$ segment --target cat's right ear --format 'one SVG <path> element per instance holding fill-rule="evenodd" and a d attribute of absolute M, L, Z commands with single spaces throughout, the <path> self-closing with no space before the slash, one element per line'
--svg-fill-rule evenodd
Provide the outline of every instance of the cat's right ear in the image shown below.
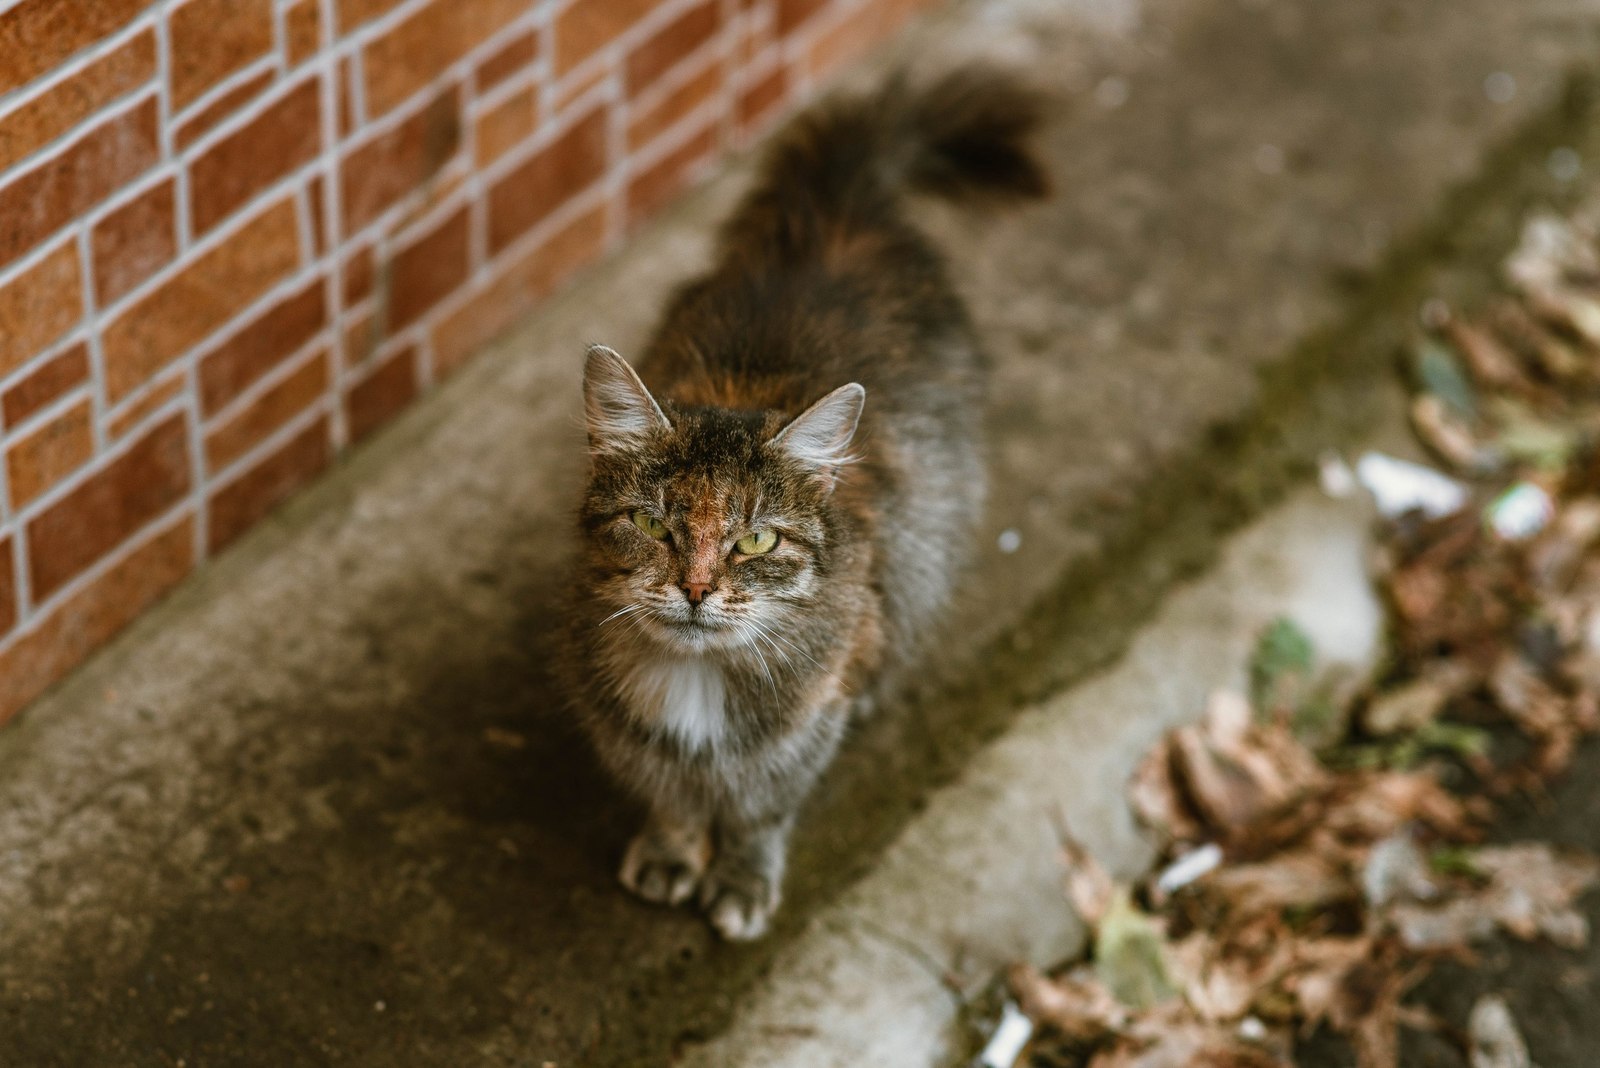
<path fill-rule="evenodd" d="M 636 373 L 623 358 L 610 348 L 596 344 L 588 348 L 584 376 L 584 390 L 586 421 L 591 452 L 600 453 L 634 445 L 655 431 L 671 429 L 671 424 Z"/>

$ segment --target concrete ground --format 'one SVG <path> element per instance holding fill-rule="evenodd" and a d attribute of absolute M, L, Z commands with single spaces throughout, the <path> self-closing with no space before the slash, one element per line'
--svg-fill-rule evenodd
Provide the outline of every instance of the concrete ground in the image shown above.
<path fill-rule="evenodd" d="M 696 917 L 639 906 L 614 888 L 611 871 L 636 815 L 613 797 L 561 715 L 546 662 L 581 459 L 575 397 L 583 341 L 637 350 L 660 297 L 704 259 L 707 232 L 743 180 L 737 166 L 517 330 L 0 733 L 0 1065 L 635 1065 L 703 1055 L 778 956 L 818 936 L 810 922 L 860 879 L 922 805 L 1025 705 L 1118 654 L 1169 585 L 1214 557 L 1223 535 L 1272 500 L 1322 446 L 1361 432 L 1405 324 L 1442 263 L 1496 257 L 1526 198 L 1552 191 L 1543 160 L 1593 126 L 1587 83 L 1600 17 L 1595 0 L 1340 0 L 999 0 L 959 5 L 923 25 L 907 48 L 928 63 L 984 39 L 1057 84 L 1074 104 L 1047 138 L 1061 193 L 1049 205 L 979 226 L 930 212 L 994 351 L 994 498 L 983 553 L 926 692 L 861 729 L 804 819 L 780 929 L 755 947 L 717 946 Z M 1069 791 L 1069 819 L 1092 842 L 1114 818 L 1114 797 Z M 1107 744 L 1123 736 L 1114 716 L 1082 729 Z"/>

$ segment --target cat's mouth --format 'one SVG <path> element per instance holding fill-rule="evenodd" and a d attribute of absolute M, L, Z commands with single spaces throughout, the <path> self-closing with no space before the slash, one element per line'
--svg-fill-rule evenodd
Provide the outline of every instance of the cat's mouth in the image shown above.
<path fill-rule="evenodd" d="M 725 648 L 743 641 L 741 630 L 730 621 L 697 613 L 691 616 L 666 615 L 657 617 L 657 632 L 663 640 L 690 650 L 701 650 L 711 648 Z"/>

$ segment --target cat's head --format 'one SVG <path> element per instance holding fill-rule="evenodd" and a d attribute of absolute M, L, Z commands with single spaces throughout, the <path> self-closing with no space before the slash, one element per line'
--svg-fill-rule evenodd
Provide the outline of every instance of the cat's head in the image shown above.
<path fill-rule="evenodd" d="M 629 365 L 612 350 L 596 345 L 589 350 L 584 379 L 585 413 L 593 468 L 582 511 L 592 587 L 583 593 L 604 608 L 605 625 L 687 651 L 748 646 L 783 649 L 784 636 L 825 593 L 837 525 L 830 506 L 841 468 L 851 461 L 850 450 L 866 391 L 854 382 L 837 388 L 789 420 L 781 412 L 659 404 Z"/>

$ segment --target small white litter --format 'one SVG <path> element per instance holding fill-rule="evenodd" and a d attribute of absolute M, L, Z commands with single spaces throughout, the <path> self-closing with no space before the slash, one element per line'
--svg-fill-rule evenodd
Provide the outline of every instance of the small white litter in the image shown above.
<path fill-rule="evenodd" d="M 1007 1000 L 1003 1007 L 1001 1020 L 977 1061 L 977 1068 L 1014 1068 L 1017 1059 L 1032 1036 L 1034 1029 L 1033 1021 L 1013 1003 Z"/>
<path fill-rule="evenodd" d="M 1356 491 L 1358 485 L 1355 474 L 1338 452 L 1328 451 L 1319 456 L 1319 481 L 1324 492 L 1330 497 L 1337 499 L 1346 499 Z"/>
<path fill-rule="evenodd" d="M 1356 468 L 1357 478 L 1372 495 L 1379 510 L 1385 517 L 1394 518 L 1419 509 L 1427 518 L 1438 518 L 1458 512 L 1467 502 L 1467 490 L 1461 483 L 1431 468 L 1376 452 L 1368 452 L 1361 457 Z"/>
<path fill-rule="evenodd" d="M 1510 487 L 1493 501 L 1486 510 L 1486 518 L 1492 530 L 1505 540 L 1520 541 L 1533 536 L 1545 528 L 1554 517 L 1556 508 L 1548 493 L 1537 484 L 1524 481 Z"/>
<path fill-rule="evenodd" d="M 1160 894 L 1169 895 L 1201 878 L 1218 867 L 1223 859 L 1223 851 L 1216 843 L 1208 843 L 1184 854 L 1165 868 L 1158 877 L 1156 887 Z"/>

